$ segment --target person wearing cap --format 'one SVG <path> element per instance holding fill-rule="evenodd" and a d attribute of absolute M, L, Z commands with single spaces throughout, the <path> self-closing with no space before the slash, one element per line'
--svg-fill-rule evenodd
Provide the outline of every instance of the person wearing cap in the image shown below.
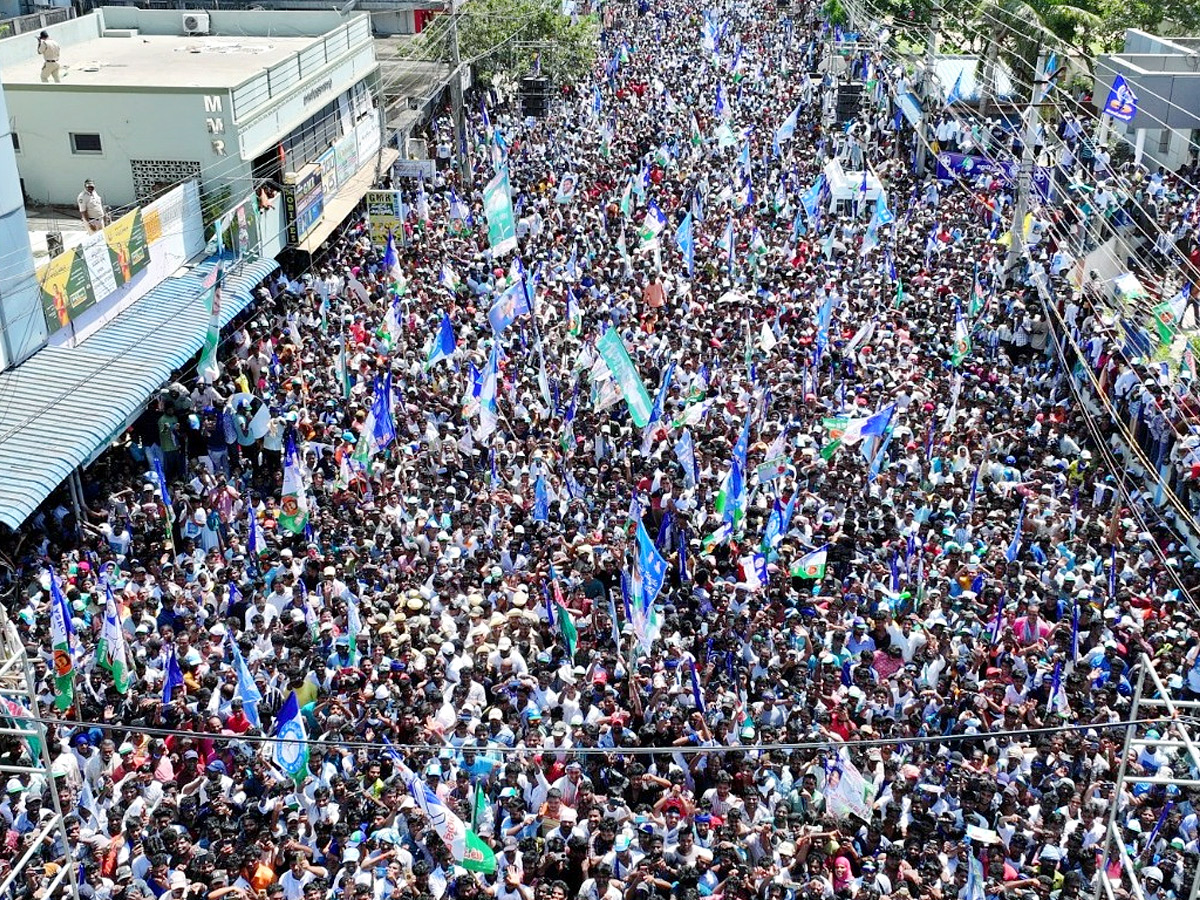
<path fill-rule="evenodd" d="M 263 892 L 292 851 L 336 873 L 293 889 L 307 900 L 411 892 L 473 900 L 500 892 L 563 900 L 591 891 L 637 900 L 716 892 L 741 900 L 801 893 L 962 896 L 970 853 L 985 863 L 984 893 L 1053 892 L 1038 876 L 1089 872 L 1105 848 L 1105 803 L 1117 798 L 1131 856 L 1177 882 L 1173 840 L 1195 849 L 1194 795 L 1175 786 L 1112 787 L 1143 651 L 1174 695 L 1188 697 L 1200 576 L 1187 533 L 1200 466 L 1187 335 L 1195 323 L 1162 234 L 1133 262 L 1149 306 L 1110 297 L 1117 280 L 1078 269 L 1105 221 L 1158 227 L 1200 264 L 1187 172 L 1094 171 L 1075 157 L 1059 190 L 1031 205 L 1030 237 L 1010 254 L 998 240 L 1014 187 L 998 174 L 1015 152 L 1011 132 L 947 108 L 934 132 L 972 154 L 952 176 L 916 165 L 920 136 L 894 108 L 909 86 L 891 41 L 834 41 L 852 78 L 876 83 L 850 124 L 824 121 L 840 88 L 804 77 L 838 36 L 819 9 L 801 23 L 789 9 L 615 0 L 603 8 L 596 71 L 562 83 L 545 117 L 526 118 L 487 95 L 467 111 L 468 166 L 423 182 L 392 242 L 354 214 L 313 257 L 283 256 L 279 274 L 253 285 L 245 265 L 225 276 L 251 303 L 230 327 L 210 381 L 184 370 L 88 471 L 86 522 L 55 496 L 0 542 L 18 568 L 11 614 L 47 709 L 56 696 L 50 618 L 54 577 L 78 625 L 73 720 L 121 744 L 161 729 L 171 773 L 120 764 L 119 787 L 93 757 L 80 762 L 87 790 L 56 795 L 114 821 L 100 883 L 122 861 L 207 843 L 240 891 Z M 502 859 L 499 872 L 463 874 L 435 825 L 414 801 L 409 772 Z M 518 254 L 491 248 L 479 200 L 505 165 L 522 240 Z M 1153 723 L 1134 728 L 1128 772 L 1187 773 L 1186 748 L 1145 748 Z M 97 642 L 110 587 L 135 681 L 122 691 Z M 293 697 L 309 756 L 272 739 Z M 172 705 L 159 702 L 172 653 L 188 671 Z M 627 836 L 636 854 L 664 853 L 632 874 L 614 848 Z M 712 852 L 709 869 L 671 857 L 690 844 Z M 1047 127 L 1038 159 L 1054 160 L 1065 144 Z M 1073 153 L 1093 148 L 1094 125 L 1080 121 Z M 578 185 L 570 204 L 554 202 L 563 177 Z M 230 226 L 249 258 L 256 230 Z M 436 109 L 429 134 L 449 133 L 449 117 Z M 1113 447 L 1138 444 L 1126 466 Z"/>
<path fill-rule="evenodd" d="M 89 179 L 84 182 L 84 188 L 77 197 L 77 206 L 82 221 L 90 232 L 94 232 L 102 230 L 105 224 L 105 217 L 106 213 L 103 199 L 96 189 L 93 181 Z M 54 73 L 57 81 L 58 66 L 57 61 L 58 46 L 51 39 L 46 42 L 54 45 L 53 51 L 55 54 Z"/>
<path fill-rule="evenodd" d="M 43 30 L 38 34 L 37 53 L 44 59 L 39 79 L 45 84 L 52 80 L 56 83 L 61 83 L 61 69 L 60 64 L 61 48 L 58 42 L 51 37 L 48 31 Z"/>

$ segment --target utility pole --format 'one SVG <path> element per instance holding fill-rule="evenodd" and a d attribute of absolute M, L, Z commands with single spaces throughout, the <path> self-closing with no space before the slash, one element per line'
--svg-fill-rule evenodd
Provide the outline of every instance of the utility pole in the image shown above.
<path fill-rule="evenodd" d="M 457 13 L 451 0 L 451 19 L 448 38 L 452 67 L 449 77 L 454 135 L 454 155 L 458 162 L 458 169 L 464 191 L 469 187 L 471 178 L 471 168 L 468 154 L 460 53 L 457 22 Z"/>
<path fill-rule="evenodd" d="M 923 178 L 925 170 L 927 144 L 926 135 L 930 104 L 934 89 L 935 77 L 934 70 L 939 42 L 942 7 L 940 1 L 934 4 L 926 39 L 924 70 L 922 80 L 922 114 L 919 126 L 920 132 L 918 137 L 916 166 L 918 178 Z"/>
<path fill-rule="evenodd" d="M 1010 228 L 1010 241 L 1004 270 L 1010 271 L 1019 264 L 1024 252 L 1024 221 L 1028 209 L 1035 159 L 1034 155 L 1039 119 L 1039 105 L 1045 84 L 1046 51 L 1042 48 L 1039 52 L 1030 98 L 1023 115 L 1022 155 L 1018 172 L 1017 189 Z"/>

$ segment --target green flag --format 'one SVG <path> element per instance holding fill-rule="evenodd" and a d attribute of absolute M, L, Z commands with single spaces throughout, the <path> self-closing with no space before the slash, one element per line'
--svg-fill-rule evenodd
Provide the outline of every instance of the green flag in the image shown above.
<path fill-rule="evenodd" d="M 636 368 L 615 328 L 608 328 L 596 342 L 596 347 L 621 390 L 634 423 L 639 428 L 643 428 L 649 423 L 652 407 L 651 400 Z"/>
<path fill-rule="evenodd" d="M 1177 323 L 1170 301 L 1166 301 L 1153 308 L 1154 323 L 1160 345 L 1169 344 L 1177 332 Z"/>
<path fill-rule="evenodd" d="M 833 457 L 842 444 L 842 439 L 835 439 L 826 443 L 820 450 L 820 456 L 827 462 Z"/>
<path fill-rule="evenodd" d="M 464 853 L 459 865 L 468 871 L 486 874 L 491 874 L 496 871 L 497 865 L 494 851 L 471 829 L 466 829 L 465 834 Z"/>
<path fill-rule="evenodd" d="M 50 630 L 52 649 L 52 662 L 54 670 L 55 696 L 54 705 L 60 711 L 64 711 L 71 707 L 74 693 L 73 686 L 74 664 L 71 642 L 70 616 L 56 576 L 51 572 L 51 591 Z"/>
<path fill-rule="evenodd" d="M 105 585 L 106 601 L 100 638 L 96 650 L 96 662 L 98 666 L 108 671 L 112 674 L 117 691 L 122 694 L 127 694 L 129 686 L 129 678 L 127 664 L 126 646 L 117 605 L 110 586 Z"/>
<path fill-rule="evenodd" d="M 475 783 L 471 827 L 472 831 L 478 832 L 479 824 L 486 812 L 486 797 L 482 780 Z"/>
<path fill-rule="evenodd" d="M 951 355 L 951 361 L 954 366 L 959 366 L 970 352 L 972 344 L 969 331 L 960 311 L 956 310 L 953 343 Z"/>
<path fill-rule="evenodd" d="M 802 557 L 793 564 L 790 570 L 790 576 L 808 579 L 822 579 L 825 573 L 827 561 L 827 547 L 822 547 Z"/>
<path fill-rule="evenodd" d="M 574 660 L 576 650 L 578 633 L 575 625 L 566 607 L 562 605 L 557 605 L 556 619 L 568 653 L 568 659 Z"/>
<path fill-rule="evenodd" d="M 302 786 L 308 775 L 308 761 L 309 753 L 307 738 L 296 695 L 293 690 L 278 713 L 274 745 L 272 749 L 272 762 L 298 784 Z"/>

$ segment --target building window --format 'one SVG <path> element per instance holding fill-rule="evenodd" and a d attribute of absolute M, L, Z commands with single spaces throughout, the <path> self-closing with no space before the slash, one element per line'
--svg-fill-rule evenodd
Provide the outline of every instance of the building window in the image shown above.
<path fill-rule="evenodd" d="M 70 133 L 71 151 L 76 154 L 102 154 L 102 149 L 100 135 L 96 133 Z"/>
<path fill-rule="evenodd" d="M 1160 130 L 1160 135 L 1158 151 L 1159 154 L 1168 154 L 1170 151 L 1172 135 L 1171 129 L 1164 128 Z"/>
<path fill-rule="evenodd" d="M 11 132 L 11 136 L 13 148 L 15 153 L 20 153 L 21 149 L 19 137 L 16 132 Z"/>

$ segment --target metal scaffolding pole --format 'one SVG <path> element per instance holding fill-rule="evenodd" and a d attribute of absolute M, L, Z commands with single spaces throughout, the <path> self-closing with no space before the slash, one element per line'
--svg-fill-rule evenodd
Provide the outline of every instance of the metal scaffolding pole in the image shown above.
<path fill-rule="evenodd" d="M 27 866 L 40 864 L 37 852 L 47 842 L 57 838 L 68 858 L 44 889 L 45 896 L 51 896 L 65 880 L 70 886 L 70 897 L 80 897 L 77 868 L 70 860 L 72 850 L 66 829 L 64 812 L 60 800 L 56 777 L 52 773 L 52 759 L 50 753 L 50 739 L 58 739 L 43 723 L 32 665 L 19 634 L 0 605 L 0 696 L 19 704 L 21 711 L 5 703 L 0 721 L 0 734 L 26 741 L 29 764 L 0 764 L 0 776 L 33 776 L 21 782 L 28 785 L 36 778 L 44 781 L 49 798 L 43 798 L 44 808 L 51 810 L 51 815 L 42 823 L 29 849 L 12 867 L 6 878 L 0 884 L 0 896 L 4 896 L 10 885 L 20 883 Z M 21 717 L 22 710 L 29 710 L 31 720 Z"/>
<path fill-rule="evenodd" d="M 1129 722 L 1142 719 L 1144 708 L 1161 711 L 1163 734 L 1173 733 L 1173 737 L 1136 737 L 1137 725 L 1126 726 L 1121 759 L 1114 782 L 1094 896 L 1096 900 L 1115 900 L 1116 896 L 1131 896 L 1136 900 L 1145 900 L 1146 894 L 1141 883 L 1141 856 L 1132 859 L 1118 831 L 1117 823 L 1121 798 L 1127 785 L 1173 786 L 1179 788 L 1200 788 L 1200 779 L 1194 777 L 1200 770 L 1200 747 L 1189 731 L 1185 720 L 1180 718 L 1180 711 L 1195 708 L 1198 704 L 1194 701 L 1175 700 L 1157 672 L 1152 659 L 1143 653 L 1138 663 L 1137 680 L 1128 717 Z M 1128 774 L 1128 757 L 1135 742 L 1140 746 L 1186 751 L 1190 765 L 1183 777 L 1175 777 L 1176 768 L 1169 777 L 1133 775 Z M 1190 886 L 1189 900 L 1200 900 L 1200 868 L 1197 868 Z M 1107 873 L 1108 862 L 1115 859 L 1120 862 L 1120 875 L 1112 880 Z M 1149 719 L 1156 714 L 1147 710 Z M 1128 878 L 1129 890 L 1123 884 Z"/>

